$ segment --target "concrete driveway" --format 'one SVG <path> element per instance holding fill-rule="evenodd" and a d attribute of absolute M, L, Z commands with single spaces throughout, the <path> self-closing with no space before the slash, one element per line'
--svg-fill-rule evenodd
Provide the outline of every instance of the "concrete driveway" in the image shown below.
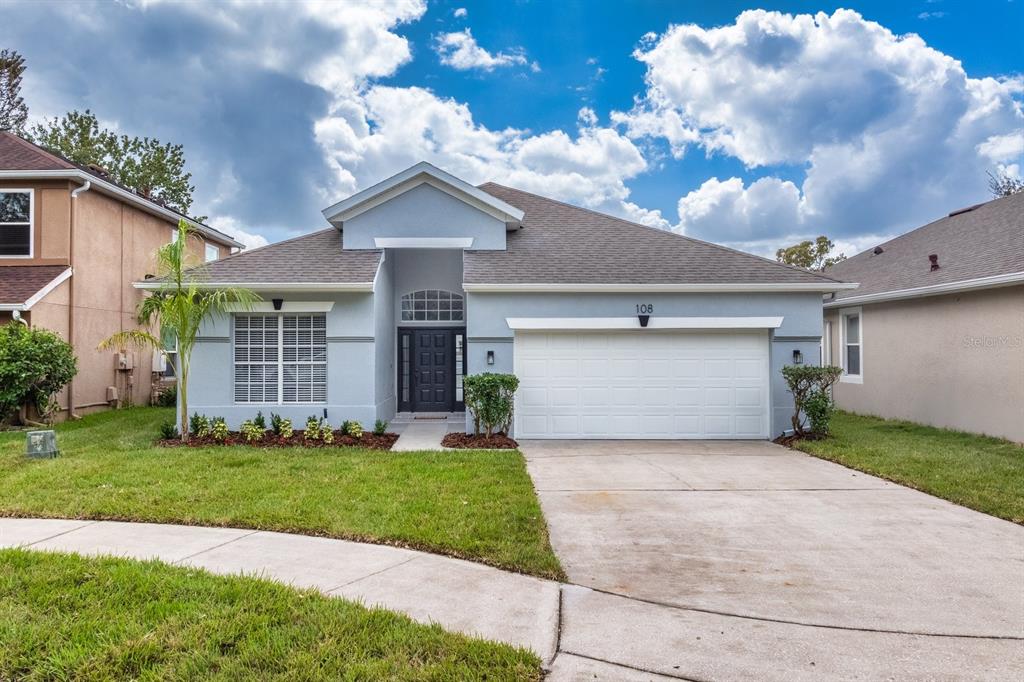
<path fill-rule="evenodd" d="M 789 678 L 814 677 L 1014 679 L 1024 670 L 1024 528 L 849 469 L 765 442 L 525 441 L 521 445 L 551 530 L 552 543 L 574 587 L 563 591 L 563 626 L 556 670 L 565 679 L 578 679 L 565 668 L 583 652 L 588 665 L 619 664 L 667 676 L 721 679 L 747 676 Z M 624 617 L 634 635 L 622 638 Z"/>

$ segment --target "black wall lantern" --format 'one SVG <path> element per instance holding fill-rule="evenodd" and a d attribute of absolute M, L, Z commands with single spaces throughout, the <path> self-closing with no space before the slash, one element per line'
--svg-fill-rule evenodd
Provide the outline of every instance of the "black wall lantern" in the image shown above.
<path fill-rule="evenodd" d="M 638 317 L 639 323 L 642 328 L 646 328 L 648 326 L 650 315 L 646 314 L 639 314 Z"/>
<path fill-rule="evenodd" d="M 283 304 L 283 299 L 279 298 L 272 299 L 273 306 L 275 311 L 281 311 Z"/>
<path fill-rule="evenodd" d="M 797 365 L 803 364 L 803 357 L 802 352 L 798 349 L 794 349 L 792 353 L 792 357 L 793 363 Z"/>
<path fill-rule="evenodd" d="M 493 350 L 488 350 L 486 356 L 486 361 L 487 365 L 494 365 L 495 359 L 495 355 Z"/>

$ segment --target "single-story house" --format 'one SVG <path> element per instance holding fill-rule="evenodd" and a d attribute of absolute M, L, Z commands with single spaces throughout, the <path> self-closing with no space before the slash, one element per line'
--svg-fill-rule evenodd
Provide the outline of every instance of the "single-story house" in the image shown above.
<path fill-rule="evenodd" d="M 834 392 L 837 405 L 850 411 L 1009 438 L 1024 443 L 1024 192 L 957 211 L 829 268 L 827 275 L 859 282 L 859 289 L 835 291 L 825 303 L 823 361 L 844 367 L 844 373 Z"/>
<path fill-rule="evenodd" d="M 204 267 L 208 286 L 239 285 L 257 291 L 264 300 L 253 308 L 208 322 L 193 353 L 189 411 L 222 416 L 234 427 L 258 411 L 281 414 L 299 425 L 309 416 L 324 416 L 333 424 L 353 418 L 367 424 L 403 413 L 463 412 L 462 376 L 485 372 L 514 372 L 522 381 L 516 400 L 514 432 L 519 438 L 770 438 L 788 428 L 793 403 L 779 372 L 785 363 L 818 361 L 823 295 L 856 286 L 823 275 L 496 184 L 473 185 L 422 162 L 323 210 L 328 229 L 229 257 Z"/>

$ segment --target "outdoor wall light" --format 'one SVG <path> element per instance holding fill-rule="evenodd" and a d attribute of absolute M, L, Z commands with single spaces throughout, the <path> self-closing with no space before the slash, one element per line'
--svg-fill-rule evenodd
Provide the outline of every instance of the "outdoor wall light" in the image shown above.
<path fill-rule="evenodd" d="M 798 365 L 803 363 L 803 357 L 802 352 L 798 349 L 794 349 L 792 353 L 792 359 L 794 364 Z"/>
<path fill-rule="evenodd" d="M 493 350 L 488 350 L 486 356 L 486 361 L 487 365 L 494 365 L 495 357 Z"/>
<path fill-rule="evenodd" d="M 273 307 L 275 311 L 281 311 L 283 304 L 283 299 L 279 298 L 272 299 Z"/>

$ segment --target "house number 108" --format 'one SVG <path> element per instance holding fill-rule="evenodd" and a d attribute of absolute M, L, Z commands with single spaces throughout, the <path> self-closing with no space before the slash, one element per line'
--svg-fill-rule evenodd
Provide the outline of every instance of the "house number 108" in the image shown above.
<path fill-rule="evenodd" d="M 654 310 L 653 304 L 637 304 L 636 309 L 638 314 L 652 314 Z"/>

